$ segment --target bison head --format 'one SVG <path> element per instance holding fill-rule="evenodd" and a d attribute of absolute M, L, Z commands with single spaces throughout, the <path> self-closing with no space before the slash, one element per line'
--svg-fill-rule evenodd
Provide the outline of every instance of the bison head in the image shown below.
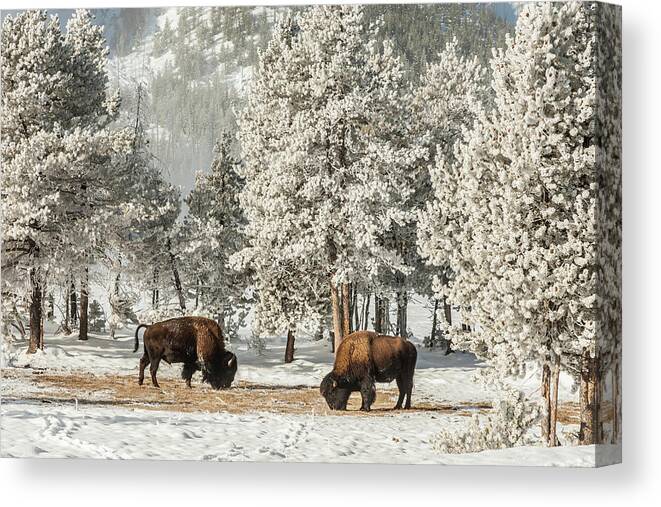
<path fill-rule="evenodd" d="M 225 350 L 220 365 L 214 365 L 214 369 L 203 370 L 203 381 L 207 381 L 214 389 L 225 389 L 230 387 L 235 377 L 237 369 L 237 359 L 235 354 Z"/>
<path fill-rule="evenodd" d="M 351 390 L 347 388 L 339 386 L 337 379 L 330 373 L 325 376 L 320 385 L 320 393 L 325 399 L 330 409 L 335 410 L 346 410 L 347 405 Z"/>

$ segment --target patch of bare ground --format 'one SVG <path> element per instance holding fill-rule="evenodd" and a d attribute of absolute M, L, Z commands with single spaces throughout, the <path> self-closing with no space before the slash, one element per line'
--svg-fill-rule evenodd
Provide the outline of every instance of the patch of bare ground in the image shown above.
<path fill-rule="evenodd" d="M 142 387 L 137 384 L 137 376 L 123 375 L 101 375 L 74 373 L 64 374 L 35 370 L 7 369 L 2 371 L 2 377 L 22 378 L 39 387 L 38 391 L 15 398 L 9 393 L 3 398 L 50 402 L 71 402 L 75 400 L 81 404 L 120 406 L 153 410 L 185 412 L 227 412 L 236 414 L 262 412 L 294 414 L 383 416 L 400 412 L 392 410 L 397 398 L 397 390 L 377 385 L 377 398 L 369 414 L 360 411 L 360 393 L 352 393 L 347 411 L 330 411 L 317 387 L 266 385 L 241 381 L 233 385 L 230 389 L 217 391 L 198 381 L 189 390 L 181 379 L 169 378 L 158 379 L 162 388 L 153 388 L 148 377 Z M 416 402 L 414 392 L 412 409 L 406 412 L 422 412 L 466 416 L 487 411 L 493 407 L 490 402 L 449 403 L 425 401 Z M 560 423 L 576 425 L 579 421 L 579 407 L 577 403 L 567 402 L 559 405 L 558 418 Z M 609 407 L 604 407 L 603 421 L 609 420 L 610 412 Z"/>
<path fill-rule="evenodd" d="M 360 411 L 360 393 L 352 393 L 347 411 L 330 411 L 317 387 L 264 385 L 241 381 L 233 385 L 230 389 L 217 391 L 204 384 L 194 383 L 192 388 L 187 388 L 182 380 L 169 378 L 158 379 L 162 388 L 153 388 L 148 377 L 143 386 L 138 386 L 136 377 L 124 375 L 63 374 L 34 370 L 12 370 L 3 370 L 3 377 L 22 377 L 39 387 L 38 391 L 19 398 L 23 400 L 50 402 L 70 402 L 75 400 L 81 404 L 120 406 L 156 410 L 187 412 L 226 412 L 239 414 L 243 413 L 266 412 L 290 414 L 343 415 L 386 415 L 398 412 L 392 410 L 397 398 L 397 390 L 377 387 L 377 398 L 369 414 Z M 452 403 L 414 402 L 414 407 L 406 412 L 419 412 L 442 413 L 465 416 L 491 408 L 491 403 Z M 15 399 L 9 395 L 4 399 Z"/>

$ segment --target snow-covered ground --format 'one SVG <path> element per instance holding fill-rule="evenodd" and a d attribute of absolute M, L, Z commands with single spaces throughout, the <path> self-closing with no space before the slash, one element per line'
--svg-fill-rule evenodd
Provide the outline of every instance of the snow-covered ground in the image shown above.
<path fill-rule="evenodd" d="M 467 464 L 483 464 L 554 466 L 595 466 L 595 446 L 559 448 L 523 447 L 463 455 L 443 455 L 434 451 L 428 441 L 440 428 L 440 421 L 421 414 L 404 414 L 388 417 L 329 416 L 299 415 L 286 416 L 257 412 L 253 414 L 155 412 L 143 410 L 119 410 L 115 408 L 66 405 L 55 406 L 30 403 L 7 403 L 2 407 L 2 457 L 46 457 L 182 459 L 236 461 L 286 461 Z M 462 417 L 447 417 L 443 424 L 458 425 L 462 423 Z"/>
<path fill-rule="evenodd" d="M 95 375 L 136 375 L 140 352 L 132 353 L 133 337 L 128 329 L 114 341 L 105 336 L 93 335 L 87 343 L 78 341 L 75 336 L 46 336 L 46 351 L 29 356 L 24 353 L 25 343 L 14 343 L 7 357 L 2 382 L 1 428 L 0 449 L 2 456 L 27 457 L 142 458 L 165 459 L 409 463 L 541 465 L 595 466 L 595 448 L 590 446 L 556 448 L 524 447 L 462 455 L 439 454 L 431 445 L 432 437 L 442 429 L 462 428 L 470 418 L 450 412 L 419 411 L 415 412 L 397 411 L 366 416 L 362 414 L 295 414 L 270 412 L 267 407 L 254 406 L 254 411 L 239 413 L 199 411 L 184 412 L 115 406 L 101 401 L 102 393 L 88 393 L 86 402 L 41 400 L 34 396 L 41 389 L 25 372 L 46 370 L 60 375 L 89 372 Z M 284 342 L 275 338 L 263 355 L 258 355 L 242 341 L 230 345 L 240 360 L 236 383 L 243 381 L 275 386 L 318 386 L 321 379 L 332 367 L 332 356 L 325 341 L 300 340 L 297 345 L 295 362 L 283 365 Z M 471 354 L 457 353 L 446 356 L 419 348 L 413 402 L 464 403 L 490 403 L 498 394 L 473 381 L 474 373 L 482 367 Z M 158 378 L 179 380 L 181 365 L 161 364 Z M 532 396 L 536 396 L 538 377 L 534 372 L 517 383 Z M 574 400 L 569 379 L 563 379 L 561 399 Z M 563 426 L 560 432 L 575 431 L 575 427 Z M 601 455 L 617 453 L 619 449 L 607 449 Z M 199 384 L 199 374 L 193 378 Z"/>

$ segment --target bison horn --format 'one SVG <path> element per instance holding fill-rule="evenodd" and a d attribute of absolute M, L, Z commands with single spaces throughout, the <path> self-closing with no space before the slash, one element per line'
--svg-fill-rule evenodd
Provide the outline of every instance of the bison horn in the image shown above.
<path fill-rule="evenodd" d="M 235 356 L 232 356 L 228 362 L 228 364 L 227 362 L 228 367 L 232 367 L 235 361 Z"/>

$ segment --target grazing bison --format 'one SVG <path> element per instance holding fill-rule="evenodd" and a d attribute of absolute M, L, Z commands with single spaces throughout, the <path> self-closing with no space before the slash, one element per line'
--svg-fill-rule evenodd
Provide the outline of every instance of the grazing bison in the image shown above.
<path fill-rule="evenodd" d="M 360 391 L 362 398 L 361 410 L 369 411 L 376 397 L 375 382 L 390 382 L 396 379 L 399 392 L 399 397 L 394 409 L 400 409 L 406 395 L 405 409 L 410 408 L 414 373 L 417 357 L 416 347 L 404 338 L 381 335 L 374 332 L 359 331 L 346 336 L 337 349 L 333 370 L 324 378 L 320 386 L 320 391 L 332 410 L 345 410 L 351 392 Z"/>
<path fill-rule="evenodd" d="M 135 330 L 134 353 L 139 347 L 138 334 L 139 329 L 146 328 L 143 336 L 144 354 L 140 360 L 139 385 L 143 385 L 145 368 L 149 364 L 152 383 L 155 387 L 159 387 L 156 376 L 161 358 L 168 363 L 184 363 L 182 374 L 187 386 L 191 388 L 191 379 L 195 371 L 202 370 L 203 382 L 208 382 L 214 389 L 228 388 L 234 379 L 237 369 L 237 360 L 235 354 L 225 350 L 223 337 L 220 327 L 215 321 L 201 317 L 180 317 L 149 325 L 141 324 Z"/>

